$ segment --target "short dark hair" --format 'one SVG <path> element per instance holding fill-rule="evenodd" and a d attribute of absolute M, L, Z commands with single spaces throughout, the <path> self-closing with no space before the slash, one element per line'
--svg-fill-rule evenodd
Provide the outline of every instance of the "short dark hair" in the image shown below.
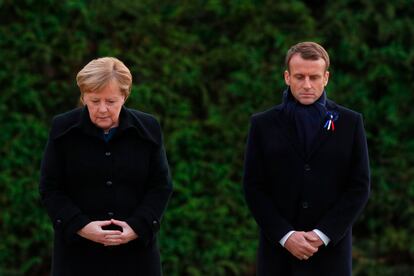
<path fill-rule="evenodd" d="M 321 58 L 325 61 L 326 66 L 325 70 L 328 70 L 330 63 L 329 55 L 328 54 L 326 50 L 320 45 L 314 42 L 300 42 L 289 49 L 286 55 L 285 61 L 285 65 L 288 71 L 289 71 L 289 63 L 292 57 L 296 54 L 300 54 L 301 57 L 306 60 L 317 60 Z"/>

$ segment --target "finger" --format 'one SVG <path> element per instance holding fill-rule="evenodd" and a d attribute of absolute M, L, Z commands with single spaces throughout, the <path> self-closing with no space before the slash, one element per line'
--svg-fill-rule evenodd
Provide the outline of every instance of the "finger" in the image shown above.
<path fill-rule="evenodd" d="M 308 258 L 314 255 L 312 254 L 314 253 L 310 253 L 305 251 L 305 253 L 304 251 L 302 255 L 301 253 L 301 258 L 304 259 L 304 256 L 308 257 Z"/>
<path fill-rule="evenodd" d="M 310 232 L 306 233 L 304 234 L 306 235 L 304 235 L 307 240 L 312 241 L 318 241 L 319 238 L 315 235 L 312 233 L 308 233 Z"/>
<path fill-rule="evenodd" d="M 124 227 L 127 225 L 126 222 L 113 219 L 111 219 L 111 223 L 112 223 L 119 226 Z"/>
<path fill-rule="evenodd" d="M 309 244 L 308 245 L 304 247 L 301 253 L 308 256 L 311 256 L 318 251 L 318 248 L 316 247 L 314 247 Z"/>
<path fill-rule="evenodd" d="M 120 239 L 108 239 L 104 241 L 104 243 L 109 245 L 114 244 L 121 244 L 124 242 Z"/>
<path fill-rule="evenodd" d="M 105 235 L 105 239 L 109 240 L 112 239 L 122 239 L 121 235 Z"/>
<path fill-rule="evenodd" d="M 313 247 L 317 248 L 320 246 L 316 243 L 318 242 L 310 242 L 310 245 Z"/>
<path fill-rule="evenodd" d="M 97 225 L 100 226 L 106 226 L 111 224 L 111 220 L 106 220 L 108 221 L 96 221 Z"/>
<path fill-rule="evenodd" d="M 122 243 L 123 241 L 123 239 L 118 236 L 119 237 L 107 237 L 104 239 L 104 243 Z"/>
<path fill-rule="evenodd" d="M 310 243 L 313 247 L 317 247 L 318 249 L 322 244 L 323 246 L 323 242 L 319 241 L 315 241 L 317 242 L 310 242 Z"/>
<path fill-rule="evenodd" d="M 309 256 L 311 256 L 317 252 L 318 250 L 318 248 L 308 245 L 310 246 L 305 250 L 305 254 Z"/>
<path fill-rule="evenodd" d="M 295 255 L 299 260 L 305 260 L 305 257 L 307 257 L 306 254 L 297 253 L 299 254 Z"/>
<path fill-rule="evenodd" d="M 122 233 L 122 231 L 116 230 L 102 230 L 102 232 L 105 236 L 110 235 L 121 235 Z"/>
<path fill-rule="evenodd" d="M 318 247 L 316 247 L 312 246 L 309 242 L 307 247 L 306 245 L 306 247 L 307 251 L 313 254 L 314 253 L 318 252 Z"/>

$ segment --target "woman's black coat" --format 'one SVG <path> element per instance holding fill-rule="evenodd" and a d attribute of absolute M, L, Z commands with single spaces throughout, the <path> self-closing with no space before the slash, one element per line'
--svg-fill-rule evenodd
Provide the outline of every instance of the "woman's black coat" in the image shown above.
<path fill-rule="evenodd" d="M 160 227 L 160 222 L 172 191 L 172 186 L 168 163 L 163 145 L 161 129 L 155 118 L 148 114 L 123 107 L 120 114 L 118 129 L 108 143 L 103 138 L 103 131 L 91 122 L 87 107 L 82 107 L 54 117 L 41 166 L 40 192 L 42 200 L 52 221 L 55 232 L 53 256 L 52 275 L 161 275 L 160 255 L 156 240 L 156 235 Z M 92 221 L 112 219 L 126 221 L 137 234 L 139 238 L 124 245 L 107 247 L 80 237 L 76 232 Z"/>
<path fill-rule="evenodd" d="M 368 198 L 370 177 L 366 139 L 361 115 L 338 105 L 328 99 L 326 106 L 328 111 L 339 116 L 336 122 L 334 131 L 324 129 L 322 123 L 316 140 L 309 154 L 305 154 L 298 138 L 294 123 L 289 120 L 281 105 L 275 107 L 265 112 L 254 115 L 252 118 L 246 153 L 244 179 L 245 198 L 250 209 L 260 228 L 260 241 L 258 255 L 258 276 L 284 275 L 323 276 L 350 276 L 352 267 L 351 262 L 351 250 L 352 226 Z M 290 231 L 310 231 L 317 228 L 330 238 L 329 246 L 322 246 L 316 254 L 306 261 L 298 260 L 279 244 L 282 237 Z"/>

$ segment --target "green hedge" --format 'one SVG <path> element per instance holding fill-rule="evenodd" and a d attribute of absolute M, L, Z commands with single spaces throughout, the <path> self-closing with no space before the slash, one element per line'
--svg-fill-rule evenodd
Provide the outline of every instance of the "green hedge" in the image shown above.
<path fill-rule="evenodd" d="M 39 165 L 52 116 L 77 106 L 79 93 L 75 83 L 76 73 L 91 59 L 103 56 L 115 56 L 123 60 L 132 71 L 134 79 L 133 91 L 127 105 L 156 115 L 162 123 L 168 155 L 173 175 L 175 190 L 163 223 L 160 240 L 165 275 L 253 275 L 257 240 L 257 228 L 244 203 L 241 188 L 244 148 L 250 115 L 280 102 L 284 83 L 282 78 L 284 56 L 289 46 L 300 41 L 313 40 L 322 43 L 330 53 L 332 62 L 329 96 L 341 104 L 360 111 L 364 114 L 370 152 L 372 175 L 372 195 L 368 205 L 354 229 L 354 275 L 414 275 L 414 204 L 414 139 L 412 133 L 414 125 L 413 107 L 414 43 L 414 7 L 410 1 L 316 1 L 312 6 L 306 1 L 256 1 L 252 0 L 202 1 L 59 1 L 55 0 L 21 1 L 2 0 L 0 4 L 0 126 L 0 275 L 47 275 L 51 263 L 52 229 L 38 196 Z"/>

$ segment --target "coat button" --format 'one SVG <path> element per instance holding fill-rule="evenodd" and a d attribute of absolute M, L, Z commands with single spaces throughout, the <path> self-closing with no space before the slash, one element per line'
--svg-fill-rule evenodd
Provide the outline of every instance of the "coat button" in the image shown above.
<path fill-rule="evenodd" d="M 113 184 L 112 181 L 107 181 L 106 184 L 107 186 L 111 186 Z"/>
<path fill-rule="evenodd" d="M 304 201 L 302 203 L 302 207 L 303 209 L 307 209 L 309 207 L 308 202 Z"/>
<path fill-rule="evenodd" d="M 107 213 L 110 218 L 113 218 L 114 217 L 114 213 L 113 212 L 109 212 Z"/>
<path fill-rule="evenodd" d="M 61 224 L 62 223 L 61 219 L 57 219 L 56 222 L 57 224 Z"/>
<path fill-rule="evenodd" d="M 155 219 L 152 221 L 152 228 L 154 231 L 158 231 L 160 228 L 159 221 Z"/>
<path fill-rule="evenodd" d="M 111 157 L 111 152 L 105 152 L 105 156 L 109 157 L 110 155 Z"/>
<path fill-rule="evenodd" d="M 305 164 L 304 166 L 304 170 L 307 171 L 311 171 L 311 168 L 309 164 Z"/>

